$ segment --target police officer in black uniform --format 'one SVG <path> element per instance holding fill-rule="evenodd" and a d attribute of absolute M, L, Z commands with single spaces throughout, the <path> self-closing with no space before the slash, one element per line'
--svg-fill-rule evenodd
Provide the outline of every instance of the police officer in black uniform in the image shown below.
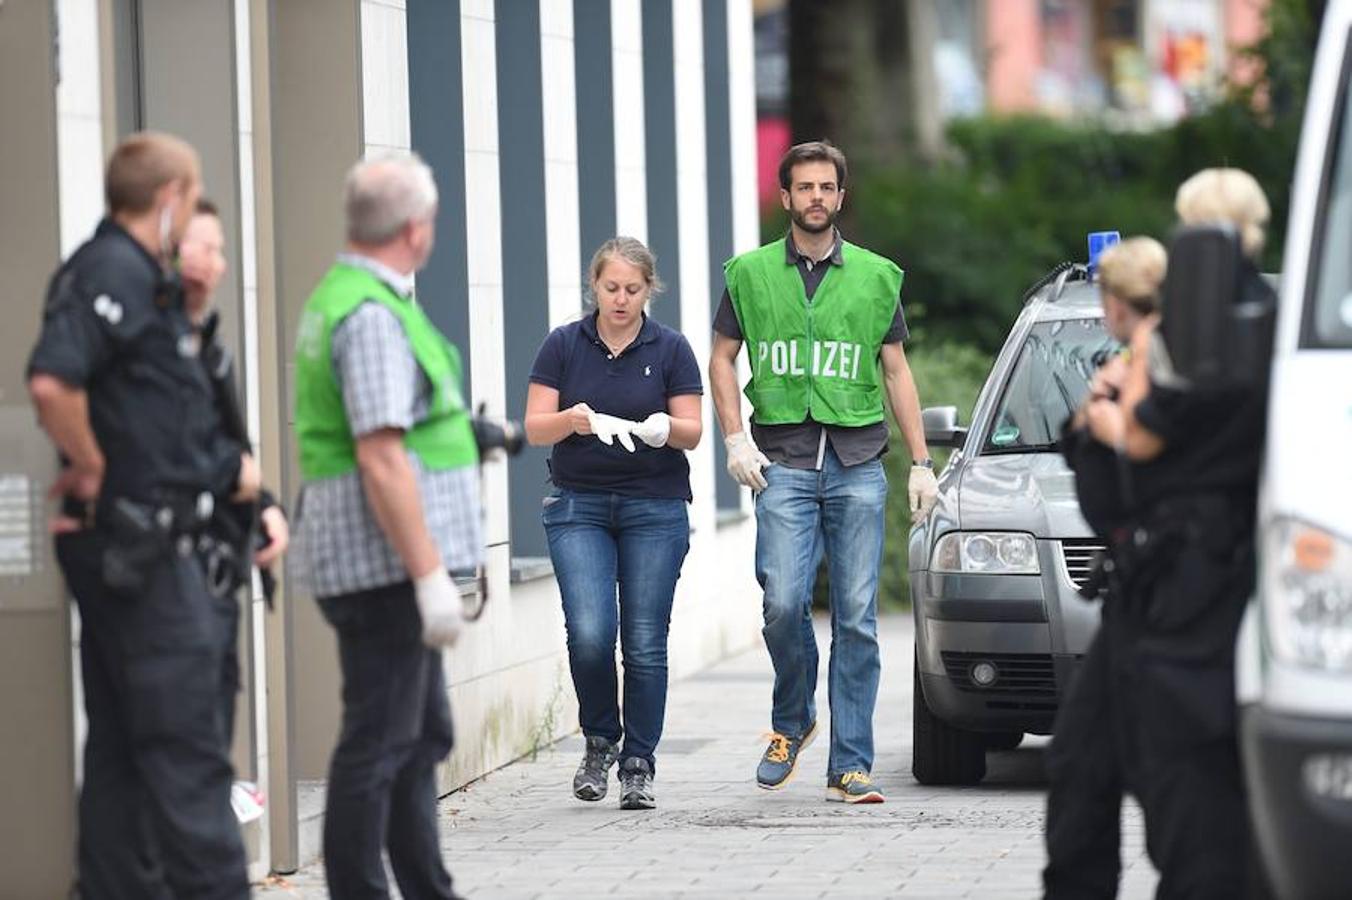
<path fill-rule="evenodd" d="M 1125 458 L 1117 480 L 1128 516 L 1124 525 L 1112 530 L 1102 645 L 1106 653 L 1108 715 L 1115 759 L 1127 788 L 1136 795 L 1145 815 L 1147 851 L 1160 873 L 1160 898 L 1236 898 L 1264 896 L 1265 888 L 1252 844 L 1237 743 L 1233 653 L 1240 619 L 1254 584 L 1256 495 L 1266 416 L 1268 360 L 1275 298 L 1253 262 L 1262 248 L 1269 206 L 1255 179 L 1236 169 L 1213 169 L 1200 172 L 1180 187 L 1175 205 L 1184 225 L 1223 224 L 1243 252 L 1225 306 L 1246 308 L 1248 314 L 1214 325 L 1231 333 L 1220 349 L 1242 345 L 1255 349 L 1249 364 L 1198 381 L 1185 376 L 1171 363 L 1172 348 L 1152 318 L 1133 334 L 1130 361 L 1118 401 L 1098 400 L 1091 404 L 1090 427 L 1096 438 Z M 1210 272 L 1198 277 L 1206 257 L 1184 255 L 1176 238 L 1165 293 L 1166 315 L 1185 323 L 1189 305 L 1204 306 L 1201 292 L 1191 297 L 1172 289 L 1177 283 L 1205 284 Z"/>
<path fill-rule="evenodd" d="M 1049 779 L 1045 831 L 1048 862 L 1043 873 L 1045 896 L 1050 899 L 1115 897 L 1120 874 L 1120 816 L 1126 785 L 1112 730 L 1112 692 L 1106 639 L 1116 610 L 1108 597 L 1102 611 L 1104 624 L 1095 636 L 1060 707 L 1046 761 Z M 1123 464 L 1114 447 L 1097 439 L 1090 429 L 1091 416 L 1100 418 L 1118 398 L 1128 370 L 1129 351 L 1125 349 L 1137 327 L 1158 309 L 1160 288 L 1167 268 L 1166 249 L 1151 237 L 1132 237 L 1110 248 L 1098 259 L 1097 271 L 1107 330 L 1122 349 L 1104 358 L 1091 380 L 1089 396 L 1063 427 L 1059 447 L 1075 477 L 1081 513 L 1096 535 L 1106 542 L 1131 521 L 1119 480 Z M 1101 570 L 1084 594 L 1092 600 L 1105 593 L 1105 573 Z"/>
<path fill-rule="evenodd" d="M 53 522 L 59 564 L 82 615 L 81 656 L 88 727 L 79 826 L 79 891 L 83 898 L 235 898 L 249 896 L 243 847 L 230 803 L 232 776 L 219 711 L 222 641 L 196 546 L 220 496 L 247 503 L 258 495 L 258 468 L 239 441 L 224 434 L 170 260 L 200 192 L 199 162 L 193 148 L 171 136 L 142 132 L 119 144 L 104 176 L 108 215 L 91 238 L 56 272 L 49 289 L 41 334 L 29 362 L 29 388 L 42 425 L 61 453 L 64 467 L 52 490 L 62 501 L 61 515 Z"/>
<path fill-rule="evenodd" d="M 227 497 L 218 497 L 211 521 L 198 539 L 198 551 L 206 571 L 207 585 L 215 603 L 221 626 L 222 652 L 221 712 L 227 749 L 233 740 L 236 699 L 242 683 L 238 652 L 241 589 L 251 586 L 253 569 L 257 565 L 265 598 L 270 608 L 276 584 L 270 565 L 281 556 L 289 544 L 289 528 L 284 509 L 271 491 L 261 487 L 256 501 L 233 502 Z M 233 356 L 219 334 L 220 315 L 212 306 L 212 297 L 225 273 L 224 234 L 217 207 L 208 199 L 200 198 L 178 246 L 178 266 L 183 286 L 185 311 L 198 336 L 199 356 L 211 384 L 221 429 L 247 448 L 249 438 L 236 383 Z"/>

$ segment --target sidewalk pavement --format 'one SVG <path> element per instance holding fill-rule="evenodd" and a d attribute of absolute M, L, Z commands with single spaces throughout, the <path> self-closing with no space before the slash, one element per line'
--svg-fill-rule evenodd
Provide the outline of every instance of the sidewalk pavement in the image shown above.
<path fill-rule="evenodd" d="M 759 647 L 671 686 L 664 739 L 658 750 L 657 811 L 619 811 L 617 783 L 601 803 L 583 803 L 571 797 L 571 779 L 582 749 L 581 737 L 570 737 L 534 758 L 514 763 L 441 800 L 442 847 L 459 892 L 471 898 L 730 898 L 767 895 L 782 900 L 805 898 L 1029 898 L 1039 896 L 1045 787 L 1041 749 L 1046 739 L 1029 738 L 1019 751 L 991 754 L 988 779 L 976 788 L 931 788 L 918 785 L 910 775 L 912 622 L 908 614 L 881 620 L 883 676 L 875 721 L 875 779 L 888 797 L 884 805 L 852 807 L 824 801 L 828 731 L 804 753 L 795 780 L 778 793 L 759 790 L 753 775 L 768 730 L 771 676 L 767 654 Z M 1152 896 L 1156 878 L 1144 851 L 1140 812 L 1132 805 L 1124 812 L 1124 873 L 1119 897 L 1140 900 Z M 322 864 L 317 863 L 260 892 L 259 897 L 325 897 Z M 828 628 L 819 621 L 818 638 L 823 651 L 819 707 L 825 719 Z"/>

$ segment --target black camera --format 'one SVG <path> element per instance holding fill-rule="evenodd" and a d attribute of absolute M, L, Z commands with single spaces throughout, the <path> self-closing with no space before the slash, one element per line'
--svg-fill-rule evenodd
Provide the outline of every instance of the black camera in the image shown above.
<path fill-rule="evenodd" d="M 475 415 L 471 417 L 471 425 L 478 449 L 481 457 L 500 448 L 507 456 L 517 456 L 525 446 L 525 434 L 521 423 L 509 419 L 495 420 L 485 416 L 485 407 L 481 404 Z"/>

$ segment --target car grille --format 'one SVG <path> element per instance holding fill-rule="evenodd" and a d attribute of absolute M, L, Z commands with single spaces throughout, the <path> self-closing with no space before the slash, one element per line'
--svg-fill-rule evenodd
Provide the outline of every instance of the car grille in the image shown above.
<path fill-rule="evenodd" d="M 1060 541 L 1067 576 L 1077 588 L 1083 587 L 1087 581 L 1096 554 L 1107 549 L 1103 543 L 1093 539 L 1069 539 Z"/>
<path fill-rule="evenodd" d="M 942 651 L 941 658 L 948 676 L 959 690 L 990 695 L 1010 695 L 1056 697 L 1056 684 L 1053 659 L 1049 654 L 991 654 L 949 651 Z M 999 671 L 996 683 L 988 687 L 979 687 L 971 679 L 970 672 L 972 665 L 980 661 L 991 662 Z"/>

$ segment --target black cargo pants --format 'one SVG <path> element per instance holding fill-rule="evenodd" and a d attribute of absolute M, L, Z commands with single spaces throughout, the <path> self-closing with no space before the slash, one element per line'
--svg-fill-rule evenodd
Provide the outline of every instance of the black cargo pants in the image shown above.
<path fill-rule="evenodd" d="M 1120 875 L 1120 818 L 1124 793 L 1123 774 L 1113 730 L 1111 671 L 1108 631 L 1116 625 L 1106 608 L 1103 623 L 1091 644 L 1058 711 L 1052 739 L 1045 756 L 1049 782 L 1045 824 L 1045 841 L 1048 861 L 1043 873 L 1045 897 L 1051 900 L 1083 900 L 1115 897 Z"/>
<path fill-rule="evenodd" d="M 1157 898 L 1254 898 L 1266 896 L 1253 846 L 1237 737 L 1234 654 L 1239 622 L 1252 587 L 1251 535 L 1243 535 L 1227 548 L 1210 548 L 1190 541 L 1181 547 L 1150 582 L 1129 595 L 1121 628 L 1109 629 L 1113 730 L 1127 785 L 1144 811 L 1148 855 L 1161 874 Z"/>
<path fill-rule="evenodd" d="M 241 898 L 249 896 L 244 850 L 230 800 L 232 775 L 220 719 L 221 626 L 196 558 L 171 551 L 145 568 L 145 586 L 136 592 L 113 591 L 102 579 L 103 536 L 95 530 L 58 537 L 57 558 L 81 613 L 81 660 L 88 727 L 79 810 L 79 892 L 84 900 L 107 898 Z"/>
<path fill-rule="evenodd" d="M 1195 541 L 1180 542 L 1145 561 L 1150 570 L 1105 601 L 1103 624 L 1057 717 L 1055 736 L 1047 756 L 1050 781 L 1046 826 L 1048 858 L 1043 882 L 1048 898 L 1116 897 L 1120 865 L 1120 805 L 1124 790 L 1134 794 L 1144 812 L 1148 854 L 1160 873 L 1158 898 L 1262 898 L 1267 893 L 1251 836 L 1237 741 L 1233 653 L 1240 619 L 1252 586 L 1251 535 L 1235 532 L 1232 523 L 1214 521 L 1211 532 L 1232 536 L 1211 546 Z"/>

